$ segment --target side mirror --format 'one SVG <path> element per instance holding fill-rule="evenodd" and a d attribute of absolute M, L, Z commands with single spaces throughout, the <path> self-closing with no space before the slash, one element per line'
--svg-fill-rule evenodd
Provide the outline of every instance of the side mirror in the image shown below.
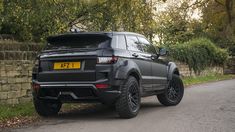
<path fill-rule="evenodd" d="M 159 53 L 160 56 L 164 56 L 167 55 L 167 50 L 164 48 L 160 48 Z"/>

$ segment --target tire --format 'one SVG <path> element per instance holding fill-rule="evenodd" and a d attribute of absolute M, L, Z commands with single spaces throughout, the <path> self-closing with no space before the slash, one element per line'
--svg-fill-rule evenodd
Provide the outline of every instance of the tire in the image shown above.
<path fill-rule="evenodd" d="M 130 76 L 125 83 L 121 88 L 121 94 L 119 98 L 116 103 L 116 110 L 121 118 L 126 118 L 126 119 L 135 117 L 138 113 L 140 108 L 140 92 L 138 83 L 135 77 L 131 76 Z"/>
<path fill-rule="evenodd" d="M 60 110 L 60 109 L 62 105 L 62 103 L 58 101 L 42 100 L 41 100 L 34 98 L 34 101 L 33 99 L 35 109 L 40 116 L 46 117 L 53 116 L 57 115 Z"/>
<path fill-rule="evenodd" d="M 176 105 L 180 103 L 183 97 L 184 93 L 184 86 L 182 81 L 180 77 L 179 76 L 174 74 L 172 77 L 172 79 L 169 83 L 169 84 L 164 93 L 157 95 L 157 97 L 160 103 L 166 106 L 172 106 Z"/>

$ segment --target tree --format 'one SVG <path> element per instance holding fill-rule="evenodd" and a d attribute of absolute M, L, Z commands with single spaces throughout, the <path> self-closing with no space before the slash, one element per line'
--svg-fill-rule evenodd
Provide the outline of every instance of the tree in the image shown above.
<path fill-rule="evenodd" d="M 177 43 L 179 43 L 187 41 L 193 38 L 194 34 L 193 33 L 193 28 L 191 24 L 193 20 L 194 22 L 197 21 L 190 18 L 189 10 L 188 6 L 190 5 L 186 2 L 183 2 L 182 4 L 169 6 L 168 7 L 165 11 L 160 12 L 157 17 L 157 34 L 160 40 L 160 44 L 164 44 L 169 45 Z"/>
<path fill-rule="evenodd" d="M 3 18 L 1 26 L 0 33 L 7 34 L 11 34 L 15 36 L 18 40 L 25 41 L 34 41 L 39 42 L 45 40 L 46 37 L 53 34 L 56 34 L 68 31 L 72 26 L 76 26 L 84 30 L 89 31 L 127 31 L 138 32 L 147 35 L 150 39 L 154 31 L 153 29 L 155 21 L 153 19 L 152 6 L 147 2 L 143 2 L 143 0 L 128 0 L 130 1 L 122 0 L 113 1 L 111 0 L 77 0 L 79 1 L 70 0 L 66 1 L 62 0 L 26 0 L 22 1 L 18 0 L 3 0 L 3 11 L 0 10 L 2 18 Z"/>
<path fill-rule="evenodd" d="M 3 8 L 4 10 L 0 13 L 3 19 L 1 24 L 2 28 L 0 31 L 0 33 L 7 34 L 11 34 L 15 36 L 18 40 L 25 41 L 35 41 L 37 42 L 42 41 L 49 35 L 55 34 L 67 31 L 69 23 L 74 19 L 75 13 L 79 10 L 82 5 L 79 1 L 75 1 L 69 0 L 70 1 L 56 0 L 26 0 L 22 1 L 18 0 L 3 0 Z"/>
<path fill-rule="evenodd" d="M 205 26 L 205 31 L 215 43 L 221 47 L 230 47 L 235 45 L 235 4 L 233 4 L 233 0 L 213 0 L 215 1 L 210 1 L 203 7 L 202 11 L 203 15 L 202 17 L 203 23 Z"/>
<path fill-rule="evenodd" d="M 0 0 L 0 12 L 2 12 L 3 8 L 3 0 Z M 0 31 L 2 27 L 2 25 L 1 27 L 2 23 L 3 20 L 1 19 L 0 24 Z M 2 18 L 2 15 L 0 13 L 0 17 Z"/>
<path fill-rule="evenodd" d="M 113 1 L 111 0 L 103 0 L 105 1 L 98 2 L 92 6 L 91 7 L 89 11 L 89 15 L 88 19 L 82 24 L 87 26 L 87 30 L 100 31 L 125 31 L 138 32 L 144 34 L 150 38 L 150 40 L 154 30 L 153 28 L 155 23 L 155 22 L 153 18 L 153 14 L 151 5 L 147 2 L 143 2 L 142 0 L 128 0 L 130 1 L 122 0 Z"/>

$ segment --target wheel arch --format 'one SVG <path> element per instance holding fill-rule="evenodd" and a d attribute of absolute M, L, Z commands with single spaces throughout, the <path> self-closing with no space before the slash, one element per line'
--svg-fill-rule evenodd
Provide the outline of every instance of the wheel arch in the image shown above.
<path fill-rule="evenodd" d="M 127 77 L 131 76 L 135 77 L 139 85 L 140 85 L 140 82 L 141 78 L 140 74 L 137 70 L 133 69 L 129 71 L 127 75 Z"/>
<path fill-rule="evenodd" d="M 126 79 L 129 78 L 127 77 L 131 75 L 135 77 L 136 77 L 136 80 L 137 78 L 139 82 L 141 79 L 141 73 L 139 68 L 137 64 L 134 62 L 130 60 L 125 60 L 123 64 L 122 62 L 123 65 L 119 66 L 118 67 L 116 70 L 115 74 L 115 78 L 118 79 Z"/>
<path fill-rule="evenodd" d="M 174 62 L 169 62 L 168 69 L 168 80 L 171 80 L 174 73 L 175 74 L 177 75 L 180 76 L 180 72 L 178 68 Z"/>
<path fill-rule="evenodd" d="M 138 66 L 135 62 L 130 60 L 126 60 L 125 63 L 122 63 L 126 65 L 123 65 L 117 69 L 115 75 L 115 79 L 120 79 L 124 80 L 126 79 L 130 76 L 132 76 L 136 78 L 138 82 L 140 89 L 141 94 L 142 92 L 143 91 L 141 87 L 142 77 L 140 70 Z"/>

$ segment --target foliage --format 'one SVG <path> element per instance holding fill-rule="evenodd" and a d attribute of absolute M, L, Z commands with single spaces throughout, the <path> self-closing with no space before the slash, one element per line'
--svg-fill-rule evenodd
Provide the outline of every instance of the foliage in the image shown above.
<path fill-rule="evenodd" d="M 113 1 L 111 0 L 103 0 L 101 1 L 93 2 L 87 10 L 88 14 L 86 14 L 88 15 L 83 17 L 83 21 L 79 21 L 79 20 L 76 22 L 83 24 L 81 25 L 85 26 L 85 30 L 90 31 L 124 31 L 137 32 L 141 33 L 145 35 L 151 39 L 152 35 L 154 31 L 155 22 L 153 18 L 153 13 L 152 8 L 150 3 L 144 2 L 141 0 L 128 0 L 130 1 L 122 0 Z M 81 27 L 77 26 L 80 28 L 83 28 Z"/>
<path fill-rule="evenodd" d="M 181 0 L 172 5 L 168 5 L 166 9 L 158 14 L 157 15 L 157 23 L 156 27 L 157 31 L 156 32 L 159 37 L 160 44 L 169 45 L 186 42 L 191 39 L 201 37 L 208 38 L 214 43 L 218 46 L 222 48 L 229 48 L 230 54 L 234 54 L 235 40 L 235 2 L 232 0 L 199 0 L 195 1 L 187 0 Z M 197 19 L 193 18 L 197 15 Z"/>
<path fill-rule="evenodd" d="M 178 43 L 182 43 L 198 37 L 205 37 L 209 36 L 204 32 L 205 27 L 202 24 L 201 20 L 198 17 L 199 13 L 198 9 L 200 8 L 197 6 L 202 5 L 206 3 L 203 1 L 197 1 L 193 2 L 190 0 L 181 0 L 180 2 L 176 3 L 173 2 L 173 5 L 168 5 L 165 10 L 157 14 L 157 24 L 156 26 L 157 32 L 156 32 L 159 37 L 161 46 L 162 45 L 170 45 Z"/>
<path fill-rule="evenodd" d="M 208 37 L 219 46 L 223 48 L 230 48 L 234 46 L 235 46 L 235 2 L 232 0 L 214 0 L 212 1 L 208 1 L 207 4 L 204 5 L 202 9 L 202 25 L 203 23 L 205 33 L 208 34 Z"/>
<path fill-rule="evenodd" d="M 68 29 L 67 28 L 66 26 L 71 19 L 74 15 L 75 10 L 79 7 L 78 2 L 74 1 L 66 1 L 56 0 L 58 1 L 51 0 L 43 1 L 45 0 L 40 0 L 34 1 L 26 0 L 22 1 L 16 0 L 9 1 L 11 0 L 4 0 L 3 3 L 3 9 L 4 9 L 1 13 L 2 19 L 3 17 L 2 28 L 0 32 L 1 33 L 6 34 L 10 34 L 14 35 L 17 39 L 24 41 L 42 41 L 46 36 L 57 33 L 64 32 Z"/>
<path fill-rule="evenodd" d="M 152 17 L 153 16 L 152 9 L 150 4 L 141 0 L 128 0 L 130 1 L 122 0 L 113 1 L 111 0 L 100 0 L 98 1 L 90 0 L 91 2 L 83 0 L 73 1 L 75 0 L 62 1 L 64 0 L 39 0 L 35 1 L 27 0 L 19 1 L 21 0 L 3 0 L 0 5 L 3 9 L 2 11 L 0 7 L 0 9 L 2 20 L 0 31 L 0 34 L 11 34 L 15 36 L 18 40 L 25 41 L 42 41 L 49 35 L 56 34 L 68 31 L 71 27 L 76 26 L 84 30 L 89 31 L 113 31 L 111 30 L 121 31 L 123 30 L 128 31 L 139 32 L 151 37 L 153 33 L 154 21 Z"/>
<path fill-rule="evenodd" d="M 172 45 L 169 47 L 170 51 L 170 56 L 174 59 L 179 61 L 184 62 L 189 65 L 190 70 L 193 70 L 196 74 L 200 74 L 201 71 L 210 66 L 223 65 L 226 61 L 228 57 L 228 54 L 226 50 L 216 47 L 209 39 L 203 38 L 196 38 L 198 39 L 193 39 L 187 42 L 182 43 L 180 44 Z"/>
<path fill-rule="evenodd" d="M 199 0 L 195 1 L 187 0 L 182 0 L 173 5 L 168 5 L 162 12 L 156 12 L 154 7 L 163 1 L 167 3 L 172 3 L 165 0 L 156 0 L 155 2 L 143 0 L 118 0 L 114 1 L 110 0 L 66 0 L 68 1 L 60 0 L 0 0 L 0 17 L 2 18 L 0 22 L 0 34 L 9 34 L 14 35 L 17 40 L 24 41 L 29 41 L 40 42 L 44 41 L 47 36 L 67 32 L 72 27 L 77 27 L 82 30 L 87 31 L 126 31 L 137 32 L 145 35 L 152 41 L 154 34 L 160 40 L 159 44 L 170 45 L 186 42 L 194 38 L 203 37 L 211 39 L 217 46 L 230 49 L 232 55 L 234 54 L 235 40 L 235 3 L 231 0 Z M 202 16 L 196 20 L 192 17 L 195 12 Z"/>

